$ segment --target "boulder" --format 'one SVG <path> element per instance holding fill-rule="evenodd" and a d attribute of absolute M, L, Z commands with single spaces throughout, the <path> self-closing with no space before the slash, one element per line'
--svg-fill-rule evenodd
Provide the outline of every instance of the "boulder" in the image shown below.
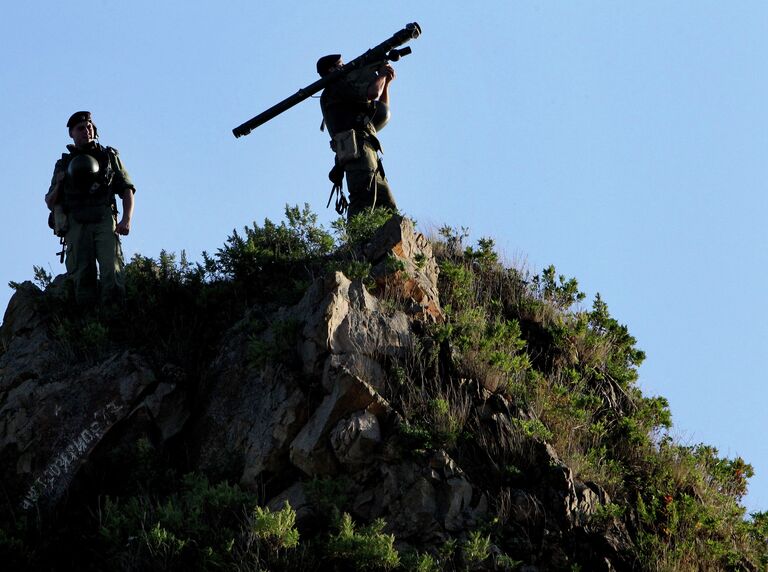
<path fill-rule="evenodd" d="M 356 497 L 354 503 L 354 512 L 356 516 L 365 520 L 384 518 L 389 528 L 398 538 L 409 542 L 438 544 L 450 534 L 475 527 L 487 513 L 488 505 L 486 496 L 472 485 L 467 476 L 454 461 L 443 451 L 438 451 L 423 460 L 404 460 L 379 464 L 369 472 L 361 491 Z"/>
<path fill-rule="evenodd" d="M 379 395 L 371 385 L 354 375 L 343 367 L 332 372 L 331 393 L 326 396 L 290 445 L 290 458 L 292 463 L 307 475 L 312 476 L 337 474 L 339 461 L 331 445 L 331 432 L 342 419 L 354 413 L 362 416 L 366 412 L 380 419 L 382 423 L 387 423 L 392 413 L 388 403 Z"/>
<path fill-rule="evenodd" d="M 409 320 L 404 313 L 385 308 L 379 300 L 370 294 L 360 280 L 350 281 L 342 272 L 336 272 L 323 279 L 317 279 L 298 305 L 284 314 L 298 320 L 303 324 L 300 351 L 305 373 L 309 375 L 322 375 L 327 354 L 363 356 L 376 360 L 386 357 L 401 357 L 412 347 L 413 339 Z"/>
<path fill-rule="evenodd" d="M 41 308 L 44 293 L 31 282 L 27 281 L 18 286 L 7 307 L 0 330 L 0 343 L 5 351 L 0 356 L 0 395 L 16 385 L 26 380 L 49 377 L 55 372 L 61 369 L 62 361 L 56 350 L 56 344 L 48 335 L 48 320 L 46 314 Z"/>
<path fill-rule="evenodd" d="M 354 413 L 338 422 L 330 434 L 330 441 L 333 452 L 340 463 L 345 467 L 351 469 L 370 463 L 374 460 L 373 453 L 382 441 L 382 433 L 380 424 L 377 417 L 372 413 L 365 410 Z"/>
<path fill-rule="evenodd" d="M 80 467 L 84 464 L 97 446 L 108 437 L 117 423 L 127 418 L 135 408 L 144 406 L 142 399 L 155 382 L 155 375 L 141 355 L 125 351 L 83 371 L 75 371 L 57 378 L 44 377 L 27 379 L 1 394 L 0 413 L 0 457 L 5 461 L 2 465 L 3 481 L 8 483 L 10 502 L 27 510 L 52 508 L 65 496 Z M 20 357 L 10 350 L 1 358 L 5 363 Z M 0 386 L 7 387 L 9 378 L 0 373 Z"/>
<path fill-rule="evenodd" d="M 440 305 L 437 284 L 439 270 L 429 240 L 420 233 L 416 232 L 410 219 L 395 215 L 381 227 L 369 243 L 362 248 L 363 256 L 372 264 L 372 274 L 378 285 L 383 296 L 395 296 L 410 303 L 408 313 L 412 316 L 441 322 L 444 318 Z"/>

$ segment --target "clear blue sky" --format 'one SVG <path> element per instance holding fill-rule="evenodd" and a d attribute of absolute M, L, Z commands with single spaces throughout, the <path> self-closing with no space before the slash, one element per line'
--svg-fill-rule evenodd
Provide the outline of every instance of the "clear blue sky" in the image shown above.
<path fill-rule="evenodd" d="M 239 140 L 230 129 L 315 80 L 315 58 L 335 50 L 353 58 L 411 22 L 420 22 L 424 35 L 410 44 L 415 53 L 395 65 L 398 76 L 392 87 L 393 120 L 381 134 L 388 177 L 400 206 L 424 227 L 469 226 L 473 239 L 491 236 L 509 259 L 537 271 L 550 264 L 578 280 L 590 298 L 599 291 L 617 319 L 626 324 L 648 356 L 640 371 L 643 390 L 669 398 L 677 437 L 685 443 L 707 442 L 729 456 L 741 455 L 757 469 L 746 502 L 750 510 L 768 510 L 768 441 L 765 436 L 768 253 L 766 249 L 768 118 L 767 104 L 768 3 L 761 1 L 602 1 L 373 2 L 131 1 L 102 0 L 73 3 L 46 1 L 8 3 L 0 20 L 3 137 L 0 143 L 0 175 L 4 204 L 0 211 L 0 307 L 4 309 L 12 292 L 5 284 L 31 278 L 33 264 L 61 273 L 43 199 L 55 162 L 68 142 L 65 120 L 76 110 L 92 110 L 104 144 L 117 147 L 138 188 L 133 230 L 123 243 L 126 256 L 185 250 L 192 261 L 220 246 L 233 229 L 265 219 L 282 220 L 284 204 L 310 204 L 326 224 L 334 217 L 324 206 L 330 188 L 326 176 L 332 162 L 316 99 L 307 101 Z"/>

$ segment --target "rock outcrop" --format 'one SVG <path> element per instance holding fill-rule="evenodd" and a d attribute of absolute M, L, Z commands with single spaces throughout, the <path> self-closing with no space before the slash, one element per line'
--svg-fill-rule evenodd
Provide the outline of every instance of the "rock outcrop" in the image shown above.
<path fill-rule="evenodd" d="M 336 272 L 317 278 L 297 305 L 269 314 L 267 328 L 255 331 L 247 315 L 222 337 L 213 359 L 196 383 L 184 383 L 173 367 L 125 348 L 93 363 L 68 363 L 51 331 L 50 316 L 40 309 L 41 291 L 28 282 L 19 287 L 5 315 L 1 334 L 5 350 L 0 358 L 0 477 L 5 484 L 4 510 L 44 512 L 56 508 L 79 481 L 88 482 L 83 469 L 100 446 L 116 446 L 124 435 L 146 432 L 161 446 L 182 435 L 189 447 L 190 463 L 200 471 L 213 474 L 231 471 L 244 487 L 267 492 L 269 505 L 278 508 L 288 499 L 302 526 L 317 516 L 306 484 L 313 478 L 345 477 L 352 516 L 365 522 L 382 517 L 400 542 L 420 547 L 437 546 L 450 537 L 462 538 L 494 514 L 504 514 L 509 527 L 523 529 L 527 544 L 520 549 L 533 555 L 543 569 L 566 567 L 577 557 L 597 570 L 620 569 L 630 540 L 618 521 L 597 528 L 591 516 L 611 501 L 602 488 L 578 481 L 547 444 L 533 443 L 528 478 L 499 492 L 484 488 L 475 471 L 443 450 L 405 451 L 398 435 L 405 421 L 389 400 L 390 363 L 407 358 L 414 350 L 420 323 L 443 321 L 437 286 L 438 270 L 429 242 L 405 219 L 393 217 L 361 251 L 372 265 L 376 288 L 372 294 L 363 283 Z M 292 363 L 255 359 L 249 353 L 254 344 L 269 344 L 288 330 Z M 484 412 L 491 400 L 504 401 L 503 397 L 481 388 L 471 407 Z"/>

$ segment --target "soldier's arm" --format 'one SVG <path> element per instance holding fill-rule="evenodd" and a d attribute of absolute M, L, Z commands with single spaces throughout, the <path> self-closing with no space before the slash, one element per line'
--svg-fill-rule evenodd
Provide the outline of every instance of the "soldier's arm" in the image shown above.
<path fill-rule="evenodd" d="M 384 91 L 385 84 L 385 80 L 384 76 L 378 76 L 370 84 L 368 89 L 367 96 L 369 100 L 378 100 L 381 96 Z"/>
<path fill-rule="evenodd" d="M 130 231 L 131 221 L 133 213 L 135 200 L 134 195 L 134 189 L 131 188 L 124 191 L 122 197 L 122 219 L 117 223 L 115 231 L 117 234 L 124 235 L 128 235 Z"/>
<path fill-rule="evenodd" d="M 368 90 L 368 100 L 378 100 L 388 104 L 389 96 L 389 92 L 388 91 L 390 82 L 395 78 L 395 72 L 393 67 L 387 64 L 380 68 L 377 76 L 370 84 Z"/>
<path fill-rule="evenodd" d="M 109 150 L 115 174 L 115 179 L 112 184 L 112 186 L 118 194 L 122 197 L 126 190 L 130 189 L 135 193 L 135 187 L 129 175 L 122 162 L 116 149 L 109 147 Z"/>
<path fill-rule="evenodd" d="M 116 149 L 109 147 L 115 171 L 115 181 L 113 181 L 113 187 L 122 201 L 122 215 L 121 220 L 117 223 L 115 231 L 116 233 L 124 236 L 129 234 L 134 209 L 135 199 L 135 188 L 120 158 Z"/>
<path fill-rule="evenodd" d="M 382 103 L 389 105 L 389 89 L 390 83 L 394 80 L 396 76 L 394 68 L 390 65 L 386 65 L 383 69 L 382 73 L 385 79 L 384 87 L 380 96 L 379 99 Z"/>
<path fill-rule="evenodd" d="M 48 191 L 45 196 L 45 203 L 51 211 L 55 205 L 59 201 L 59 197 L 61 185 L 64 179 L 65 174 L 64 170 L 60 168 L 58 161 L 57 163 L 52 178 L 51 184 Z"/>

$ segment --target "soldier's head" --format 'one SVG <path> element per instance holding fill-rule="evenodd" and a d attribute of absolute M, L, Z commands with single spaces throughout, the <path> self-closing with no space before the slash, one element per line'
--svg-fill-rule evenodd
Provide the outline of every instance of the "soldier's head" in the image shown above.
<path fill-rule="evenodd" d="M 332 54 L 321 57 L 317 62 L 316 67 L 318 74 L 322 77 L 324 77 L 342 66 L 343 64 L 342 58 L 340 54 Z"/>
<path fill-rule="evenodd" d="M 82 146 L 92 141 L 98 137 L 98 133 L 96 127 L 92 121 L 91 113 L 87 111 L 80 111 L 72 114 L 67 123 L 69 134 L 76 146 Z"/>

